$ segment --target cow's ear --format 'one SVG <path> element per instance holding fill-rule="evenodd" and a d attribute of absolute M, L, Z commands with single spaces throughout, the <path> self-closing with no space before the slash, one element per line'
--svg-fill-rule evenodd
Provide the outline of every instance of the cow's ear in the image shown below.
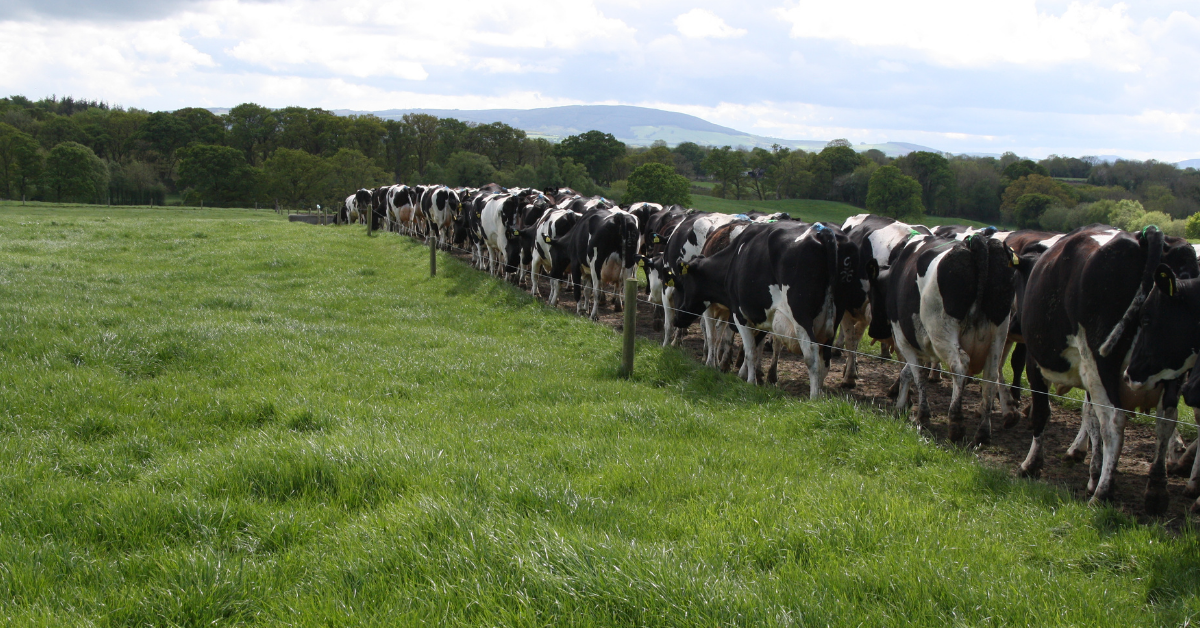
<path fill-rule="evenodd" d="M 1173 270 L 1167 264 L 1160 264 L 1155 273 L 1155 281 L 1160 291 L 1169 297 L 1175 297 L 1178 292 L 1177 279 Z"/>

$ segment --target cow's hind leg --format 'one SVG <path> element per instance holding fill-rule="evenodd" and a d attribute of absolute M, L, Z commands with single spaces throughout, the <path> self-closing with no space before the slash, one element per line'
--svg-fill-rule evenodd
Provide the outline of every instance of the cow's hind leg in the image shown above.
<path fill-rule="evenodd" d="M 756 374 L 755 365 L 757 361 L 755 354 L 755 350 L 757 346 L 757 341 L 754 336 L 754 330 L 750 327 L 741 323 L 735 313 L 733 320 L 741 337 L 745 358 L 742 367 L 746 371 L 743 376 L 741 371 L 739 374 L 746 378 L 747 382 L 752 384 L 756 383 Z"/>
<path fill-rule="evenodd" d="M 1156 423 L 1156 434 L 1157 438 L 1155 454 L 1150 466 L 1145 494 L 1145 508 L 1148 514 L 1160 514 L 1166 511 L 1169 504 L 1169 497 L 1167 491 L 1167 467 L 1168 449 L 1176 432 L 1175 427 L 1177 415 L 1179 391 L 1182 382 L 1177 379 L 1166 383 L 1158 409 Z"/>
<path fill-rule="evenodd" d="M 1030 364 L 1029 373 L 1030 386 L 1032 391 L 1031 408 L 1031 416 L 1032 428 L 1034 433 L 1030 449 L 1027 456 L 1018 469 L 1018 476 L 1023 477 L 1038 477 L 1044 464 L 1043 434 L 1050 415 L 1050 409 L 1047 383 L 1035 365 Z"/>

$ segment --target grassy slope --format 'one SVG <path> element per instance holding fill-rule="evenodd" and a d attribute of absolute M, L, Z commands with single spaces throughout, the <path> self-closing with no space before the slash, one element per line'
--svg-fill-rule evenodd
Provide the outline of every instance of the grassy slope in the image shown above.
<path fill-rule="evenodd" d="M 317 228 L 245 211 L 31 209 L 0 205 L 0 614 L 8 625 L 204 625 L 252 621 L 306 625 L 468 624 L 473 625 L 1154 625 L 1177 624 L 1198 610 L 1200 544 L 1190 531 L 1178 538 L 1072 501 L 1054 489 L 981 467 L 967 454 L 941 450 L 898 421 L 836 401 L 798 402 L 699 367 L 675 351 L 639 344 L 635 382 L 615 378 L 619 339 L 612 331 L 545 307 L 453 260 L 442 259 L 436 280 L 427 278 L 426 249 L 388 234 L 369 239 L 357 228 Z"/>
<path fill-rule="evenodd" d="M 733 200 L 695 194 L 692 198 L 692 206 L 700 210 L 727 213 L 743 213 L 755 210 L 768 213 L 783 211 L 796 218 L 808 221 L 826 221 L 841 224 L 849 217 L 867 211 L 845 203 L 830 201 L 802 199 L 759 201 Z M 980 227 L 988 225 L 974 221 L 925 215 L 920 222 L 932 226 L 947 224 L 962 224 Z"/>

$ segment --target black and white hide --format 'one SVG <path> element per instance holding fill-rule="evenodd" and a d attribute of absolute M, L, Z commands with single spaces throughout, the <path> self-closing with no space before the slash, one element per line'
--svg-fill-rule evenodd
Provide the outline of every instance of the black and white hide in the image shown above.
<path fill-rule="evenodd" d="M 978 234 L 962 241 L 915 234 L 899 249 L 889 267 L 880 271 L 879 281 L 886 284 L 886 311 L 895 347 L 907 364 L 908 375 L 902 381 L 897 401 L 898 408 L 906 408 L 911 384 L 917 388 L 916 422 L 926 425 L 931 414 L 927 397 L 928 364 L 941 362 L 947 366 L 953 387 L 949 413 L 949 437 L 952 442 L 962 442 L 964 438 L 963 394 L 967 376 L 981 375 L 980 422 L 972 444 L 984 444 L 990 441 L 992 403 L 997 397 L 996 384 L 1004 347 L 1015 306 L 1016 265 L 1020 263 L 1014 252 L 998 240 Z M 1007 395 L 999 396 L 1002 413 L 1008 414 Z"/>
<path fill-rule="evenodd" d="M 860 307 L 866 298 L 858 267 L 858 249 L 836 227 L 795 222 L 749 225 L 733 244 L 711 257 L 700 256 L 681 264 L 676 280 L 678 288 L 673 295 L 680 327 L 688 326 L 712 303 L 722 303 L 731 311 L 731 318 L 741 337 L 746 357 L 739 374 L 750 382 L 755 383 L 766 335 L 770 333 L 775 355 L 768 379 L 772 379 L 777 366 L 778 352 L 785 348 L 802 356 L 809 370 L 810 397 L 820 395 L 830 359 L 829 343 L 833 340 L 841 313 L 847 307 Z"/>
<path fill-rule="evenodd" d="M 636 217 L 622 210 L 595 208 L 583 214 L 572 229 L 562 238 L 551 243 L 552 279 L 562 279 L 569 268 L 571 273 L 577 305 L 577 312 L 582 313 L 588 306 L 588 298 L 591 298 L 590 319 L 598 319 L 602 290 L 612 290 L 616 307 L 620 310 L 623 291 L 622 283 L 637 263 L 638 226 Z M 583 284 L 585 277 L 590 283 L 590 294 Z M 636 304 L 626 304 L 632 308 Z"/>
<path fill-rule="evenodd" d="M 1090 225 L 1067 234 L 1047 249 L 1033 268 L 1027 281 L 1021 315 L 1021 325 L 1027 351 L 1027 372 L 1032 393 L 1031 420 L 1034 436 L 1030 451 L 1020 468 L 1021 475 L 1038 475 L 1044 460 L 1042 440 L 1049 414 L 1048 385 L 1082 388 L 1087 394 L 1082 415 L 1093 447 L 1088 488 L 1094 503 L 1112 498 L 1114 473 L 1122 449 L 1126 412 L 1139 408 L 1155 412 L 1163 395 L 1163 379 L 1179 369 L 1159 369 L 1157 381 L 1152 377 L 1154 368 L 1135 367 L 1138 383 L 1133 387 L 1123 377 L 1126 364 L 1133 365 L 1131 360 L 1135 336 L 1146 331 L 1138 326 L 1145 300 L 1154 287 L 1156 272 L 1164 266 L 1175 274 L 1195 277 L 1200 274 L 1194 249 L 1180 238 L 1166 238 L 1152 226 L 1134 235 L 1105 225 Z M 1147 511 L 1158 512 L 1166 505 L 1164 457 L 1175 424 L 1162 420 L 1161 412 L 1157 427 L 1158 447 L 1152 464 L 1146 498 Z M 1168 351 L 1172 348 L 1160 345 L 1153 350 Z"/>

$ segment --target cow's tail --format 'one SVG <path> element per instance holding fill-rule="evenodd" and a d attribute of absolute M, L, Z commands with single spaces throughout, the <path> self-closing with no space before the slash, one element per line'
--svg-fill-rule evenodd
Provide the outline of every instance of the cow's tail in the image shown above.
<path fill-rule="evenodd" d="M 976 290 L 975 303 L 982 304 L 987 285 L 989 266 L 988 236 L 973 235 L 968 237 L 966 242 L 968 246 L 975 271 Z"/>
<path fill-rule="evenodd" d="M 1107 357 L 1124 334 L 1127 327 L 1140 315 L 1142 307 L 1153 286 L 1154 274 L 1161 260 L 1163 248 L 1164 235 L 1156 226 L 1150 225 L 1143 229 L 1138 235 L 1138 239 L 1146 253 L 1146 262 L 1143 269 L 1143 274 L 1137 292 L 1121 319 L 1114 327 L 1099 349 L 1099 354 L 1103 357 Z"/>
<path fill-rule="evenodd" d="M 816 232 L 817 239 L 822 243 L 826 256 L 829 287 L 835 289 L 837 283 L 839 279 L 838 270 L 838 260 L 837 239 L 833 230 L 817 222 L 813 228 Z"/>

